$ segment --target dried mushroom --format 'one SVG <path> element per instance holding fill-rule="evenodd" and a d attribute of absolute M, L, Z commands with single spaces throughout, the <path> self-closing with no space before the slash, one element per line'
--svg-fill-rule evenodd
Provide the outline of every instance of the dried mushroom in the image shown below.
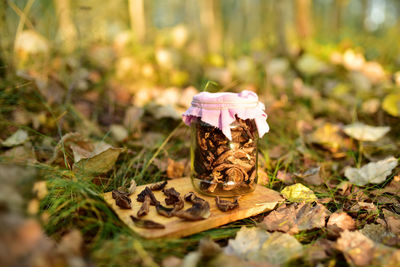
<path fill-rule="evenodd" d="M 169 218 L 173 216 L 174 215 L 173 212 L 173 208 L 169 208 L 162 205 L 161 204 L 159 201 L 156 205 L 156 209 L 158 214 Z"/>
<path fill-rule="evenodd" d="M 216 204 L 219 210 L 220 210 L 224 212 L 231 210 L 232 210 L 239 207 L 239 204 L 238 199 L 240 199 L 236 197 L 234 200 L 235 201 L 230 201 L 221 199 L 217 196 L 215 199 Z"/>
<path fill-rule="evenodd" d="M 149 186 L 149 188 L 153 191 L 157 191 L 161 190 L 167 185 L 167 181 L 163 181 L 163 182 L 156 183 Z"/>
<path fill-rule="evenodd" d="M 190 192 L 186 194 L 185 193 L 184 200 L 191 203 L 201 202 L 205 202 L 205 200 L 199 197 L 193 192 Z"/>
<path fill-rule="evenodd" d="M 130 188 L 127 188 L 124 186 L 119 187 L 116 191 L 119 191 L 120 193 L 124 193 L 128 195 L 128 196 L 132 195 L 135 191 L 137 186 L 136 187 L 136 183 L 135 180 L 131 180 L 129 187 Z"/>
<path fill-rule="evenodd" d="M 137 218 L 131 215 L 132 216 L 130 216 L 136 227 L 144 228 L 149 229 L 164 229 L 165 227 L 164 225 L 150 220 L 145 220 Z"/>
<path fill-rule="evenodd" d="M 148 195 L 150 197 L 151 201 L 150 200 L 150 205 L 156 205 L 158 201 L 156 199 L 153 193 L 150 188 L 146 186 L 144 190 L 137 195 L 137 201 L 140 202 L 144 202 L 146 195 Z"/>
<path fill-rule="evenodd" d="M 172 187 L 172 188 L 165 189 L 164 188 L 162 192 L 168 197 L 165 199 L 165 203 L 168 205 L 172 205 L 177 202 L 179 201 L 180 197 L 180 193 L 178 192 Z"/>
<path fill-rule="evenodd" d="M 174 213 L 174 215 L 178 217 L 183 219 L 192 221 L 199 220 L 207 219 L 210 215 L 210 207 L 208 201 L 203 201 L 205 202 L 196 202 L 189 208 L 185 210 L 181 210 Z"/>
<path fill-rule="evenodd" d="M 257 145 L 257 129 L 254 120 L 243 120 L 236 117 L 236 121 L 232 125 L 231 131 L 232 141 L 228 140 L 221 130 L 200 121 L 196 124 L 196 143 L 193 162 L 195 179 L 199 179 L 199 189 L 209 193 L 222 193 L 229 191 L 230 194 L 239 194 L 252 191 L 257 182 L 256 167 Z"/>
<path fill-rule="evenodd" d="M 133 194 L 135 191 L 137 186 L 136 181 L 132 179 L 130 183 L 130 185 L 128 189 L 128 191 L 129 195 Z"/>
<path fill-rule="evenodd" d="M 123 209 L 131 209 L 131 200 L 128 193 L 119 191 L 120 190 L 113 190 L 112 192 L 112 196 L 115 201 L 116 205 Z"/>
<path fill-rule="evenodd" d="M 141 217 L 147 215 L 149 212 L 149 210 L 151 199 L 149 195 L 146 195 L 142 205 L 138 211 L 137 214 L 138 217 Z"/>
<path fill-rule="evenodd" d="M 185 200 L 194 204 L 189 208 L 185 210 L 181 210 L 174 213 L 174 215 L 178 217 L 183 219 L 192 221 L 197 220 L 202 220 L 208 218 L 210 215 L 210 207 L 209 203 L 205 200 L 201 198 L 196 196 L 193 192 L 188 192 L 184 197 Z"/>

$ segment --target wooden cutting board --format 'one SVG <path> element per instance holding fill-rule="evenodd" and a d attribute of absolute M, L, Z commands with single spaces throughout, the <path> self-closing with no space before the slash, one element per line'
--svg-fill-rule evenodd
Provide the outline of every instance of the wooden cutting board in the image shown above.
<path fill-rule="evenodd" d="M 142 218 L 160 223 L 164 225 L 166 229 L 146 229 L 136 227 L 130 217 L 131 214 L 135 216 L 142 204 L 136 201 L 137 195 L 144 189 L 146 185 L 138 186 L 134 194 L 129 197 L 132 199 L 132 209 L 122 209 L 117 206 L 110 191 L 104 194 L 104 198 L 116 213 L 120 219 L 134 231 L 144 238 L 177 238 L 187 236 L 206 230 L 262 213 L 274 209 L 278 203 L 284 201 L 278 192 L 257 184 L 255 191 L 239 198 L 239 208 L 231 211 L 225 212 L 220 211 L 216 206 L 214 197 L 212 197 L 200 194 L 194 190 L 190 178 L 178 178 L 180 179 L 169 180 L 165 188 L 173 187 L 180 193 L 182 197 L 187 193 L 191 191 L 195 192 L 198 196 L 208 201 L 210 205 L 210 209 L 211 213 L 210 217 L 204 220 L 196 221 L 185 221 L 180 218 L 174 217 L 168 218 L 157 214 L 156 210 L 154 206 L 150 206 L 150 213 Z M 154 195 L 162 204 L 166 206 L 164 201 L 165 195 L 160 191 L 154 191 Z M 184 210 L 192 206 L 190 203 L 185 202 Z"/>

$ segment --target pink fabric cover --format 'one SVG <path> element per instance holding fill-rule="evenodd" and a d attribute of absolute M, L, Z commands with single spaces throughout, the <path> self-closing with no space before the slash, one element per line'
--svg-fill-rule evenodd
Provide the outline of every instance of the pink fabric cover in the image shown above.
<path fill-rule="evenodd" d="M 229 140 L 232 140 L 231 137 L 230 125 L 236 120 L 235 115 L 239 118 L 244 120 L 249 119 L 254 119 L 256 124 L 259 135 L 261 137 L 270 130 L 266 120 L 268 115 L 264 112 L 265 108 L 264 104 L 258 101 L 258 97 L 256 93 L 245 90 L 240 93 L 230 93 L 232 92 L 216 93 L 202 92 L 194 96 L 190 107 L 182 116 L 184 121 L 188 126 L 196 118 L 200 118 L 202 121 L 220 129 Z"/>

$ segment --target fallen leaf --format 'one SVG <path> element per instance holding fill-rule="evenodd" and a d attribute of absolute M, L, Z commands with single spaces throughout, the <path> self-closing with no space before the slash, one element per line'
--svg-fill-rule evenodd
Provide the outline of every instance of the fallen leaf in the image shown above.
<path fill-rule="evenodd" d="M 268 231 L 279 231 L 286 232 L 290 234 L 296 234 L 300 232 L 300 231 L 309 230 L 317 228 L 321 228 L 325 226 L 325 219 L 329 216 L 330 212 L 322 205 L 318 203 L 315 206 L 311 203 L 302 203 L 298 205 L 296 204 L 287 205 L 283 205 L 276 210 L 268 214 L 264 219 L 261 225 Z"/>
<path fill-rule="evenodd" d="M 164 267 L 182 267 L 183 262 L 182 259 L 179 258 L 175 256 L 168 256 L 162 260 L 161 266 Z"/>
<path fill-rule="evenodd" d="M 185 166 L 184 165 L 182 162 L 177 162 L 170 158 L 168 158 L 167 177 L 172 179 L 177 178 L 181 178 L 183 174 Z"/>
<path fill-rule="evenodd" d="M 128 137 L 128 132 L 123 125 L 114 124 L 110 126 L 110 131 L 112 136 L 116 141 L 121 142 Z"/>
<path fill-rule="evenodd" d="M 140 123 L 140 120 L 144 113 L 144 112 L 143 108 L 137 107 L 131 106 L 133 107 L 129 107 L 126 112 L 125 115 L 123 123 L 126 128 L 129 132 L 131 132 L 138 128 Z"/>
<path fill-rule="evenodd" d="M 319 127 L 311 134 L 310 138 L 310 142 L 318 144 L 329 150 L 333 152 L 337 152 L 340 147 L 343 146 L 344 140 L 344 139 L 339 133 L 341 128 L 337 125 L 329 123 L 326 123 Z"/>
<path fill-rule="evenodd" d="M 264 262 L 275 264 L 283 264 L 302 255 L 303 251 L 302 245 L 291 235 L 277 232 L 270 234 L 264 230 L 257 228 L 250 228 L 242 227 L 234 239 L 230 239 L 228 242 L 228 246 L 224 249 L 225 253 L 229 255 L 235 255 L 242 259 L 247 261 Z"/>
<path fill-rule="evenodd" d="M 28 140 L 28 133 L 24 130 L 20 129 L 18 130 L 4 141 L 2 143 L 3 146 L 7 147 L 11 147 L 20 145 L 24 143 Z"/>
<path fill-rule="evenodd" d="M 307 170 L 306 172 L 302 173 L 295 173 L 295 175 L 305 181 L 306 184 L 317 185 L 321 185 L 323 182 L 321 177 L 320 176 L 320 167 L 315 167 Z"/>
<path fill-rule="evenodd" d="M 391 182 L 383 188 L 381 189 L 377 189 L 370 192 L 371 193 L 375 195 L 379 196 L 385 193 L 389 193 L 395 195 L 400 195 L 400 176 L 395 176 Z"/>
<path fill-rule="evenodd" d="M 294 183 L 294 181 L 293 177 L 290 173 L 282 171 L 278 171 L 276 177 L 277 179 L 281 180 L 284 184 L 289 185 Z"/>
<path fill-rule="evenodd" d="M 300 183 L 296 183 L 296 184 L 288 186 L 285 187 L 281 192 L 282 195 L 287 199 L 292 202 L 300 202 L 304 201 L 307 202 L 311 202 L 317 200 L 317 198 L 312 190 Z"/>
<path fill-rule="evenodd" d="M 303 248 L 301 244 L 293 236 L 284 233 L 274 232 L 267 239 L 262 245 L 259 251 L 250 254 L 250 260 L 261 262 L 265 262 L 273 264 L 282 265 L 294 259 L 301 257 L 303 253 Z"/>
<path fill-rule="evenodd" d="M 399 117 L 400 115 L 400 93 L 393 93 L 395 94 L 390 94 L 385 97 L 382 104 L 382 108 L 388 113 L 393 116 L 395 116 Z"/>
<path fill-rule="evenodd" d="M 397 166 L 398 162 L 397 158 L 391 157 L 387 158 L 377 162 L 372 162 L 365 165 L 360 169 L 348 167 L 345 170 L 345 177 L 349 179 L 350 182 L 354 184 L 359 186 L 363 186 L 370 183 L 378 184 L 385 181 L 386 177 L 390 175 L 393 169 Z"/>
<path fill-rule="evenodd" d="M 258 176 L 258 180 L 257 183 L 263 185 L 267 185 L 269 183 L 269 179 L 268 175 L 263 169 L 259 167 L 257 172 Z"/>
<path fill-rule="evenodd" d="M 27 142 L 22 145 L 12 147 L 0 155 L 2 159 L 6 162 L 19 163 L 34 163 L 37 161 L 35 153 L 31 143 Z"/>
<path fill-rule="evenodd" d="M 275 146 L 270 150 L 268 152 L 268 156 L 273 159 L 277 159 L 284 155 L 285 153 L 284 149 L 281 146 L 277 145 L 279 146 Z"/>
<path fill-rule="evenodd" d="M 396 239 L 396 235 L 386 230 L 386 228 L 379 224 L 366 224 L 360 231 L 361 233 L 377 243 L 382 243 L 384 244 L 391 243 L 391 240 Z"/>
<path fill-rule="evenodd" d="M 168 104 L 169 105 L 149 105 L 148 109 L 149 111 L 155 119 L 160 120 L 158 119 L 168 118 L 172 119 L 177 120 L 181 119 L 181 116 L 177 111 L 172 105 Z"/>
<path fill-rule="evenodd" d="M 400 250 L 382 245 L 374 242 L 369 238 L 363 234 L 359 231 L 352 232 L 345 230 L 337 240 L 336 244 L 336 248 L 343 253 L 348 264 L 352 266 L 382 266 L 386 267 L 399 266 L 400 264 Z"/>
<path fill-rule="evenodd" d="M 40 200 L 44 199 L 48 192 L 47 187 L 46 181 L 38 181 L 40 182 L 35 182 L 33 186 L 32 192 L 36 195 L 37 199 Z"/>
<path fill-rule="evenodd" d="M 352 124 L 344 126 L 344 132 L 351 137 L 359 141 L 372 141 L 372 142 L 376 141 L 381 138 L 387 133 L 390 131 L 390 127 L 377 127 L 368 125 L 358 122 Z"/>
<path fill-rule="evenodd" d="M 383 211 L 384 217 L 390 231 L 394 234 L 399 235 L 400 233 L 400 215 L 390 211 L 386 209 L 383 209 Z"/>
<path fill-rule="evenodd" d="M 370 115 L 374 114 L 375 113 L 379 110 L 380 104 L 380 100 L 377 98 L 373 98 L 368 100 L 364 102 L 363 101 L 362 107 L 362 111 Z"/>
<path fill-rule="evenodd" d="M 74 229 L 62 237 L 62 238 L 59 244 L 58 243 L 57 251 L 61 253 L 61 254 L 78 256 L 82 256 L 82 252 L 83 238 L 81 232 L 78 230 Z"/>
<path fill-rule="evenodd" d="M 304 257 L 307 262 L 311 263 L 312 266 L 315 266 L 317 263 L 322 261 L 328 258 L 327 250 L 325 248 L 321 243 L 323 243 L 319 241 L 322 239 L 318 239 L 314 244 L 307 246 L 307 248 L 305 250 Z"/>
<path fill-rule="evenodd" d="M 327 224 L 327 228 L 330 233 L 336 236 L 341 232 L 345 230 L 355 230 L 356 226 L 356 224 L 353 218 L 346 213 L 344 212 L 335 212 L 330 216 L 328 221 Z"/>
<path fill-rule="evenodd" d="M 75 170 L 82 171 L 93 174 L 98 174 L 105 173 L 112 169 L 114 165 L 120 154 L 124 149 L 120 148 L 114 148 L 107 144 L 101 142 L 95 145 L 94 150 L 86 154 L 87 150 L 84 154 L 81 150 L 77 150 L 75 146 L 73 146 L 74 158 L 75 163 L 72 168 Z"/>
<path fill-rule="evenodd" d="M 353 264 L 357 266 L 368 266 L 371 262 L 373 258 L 374 248 L 374 242 L 368 238 L 358 231 L 351 232 L 346 229 L 340 236 L 337 240 L 337 249 L 341 251 L 344 255 L 348 263 Z"/>
<path fill-rule="evenodd" d="M 231 239 L 228 241 L 228 245 L 224 250 L 226 254 L 232 255 L 236 255 L 244 260 L 248 260 L 251 254 L 256 253 L 260 249 L 263 244 L 270 236 L 268 232 L 262 229 L 255 227 L 250 227 L 248 228 L 244 226 L 237 233 L 235 239 Z"/>

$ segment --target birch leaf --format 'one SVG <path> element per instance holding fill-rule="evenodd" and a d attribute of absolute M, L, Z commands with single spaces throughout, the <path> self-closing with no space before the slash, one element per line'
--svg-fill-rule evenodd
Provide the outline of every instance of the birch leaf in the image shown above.
<path fill-rule="evenodd" d="M 281 192 L 282 195 L 287 199 L 292 202 L 300 202 L 304 201 L 307 202 L 311 202 L 317 200 L 317 198 L 312 190 L 300 183 L 296 183 L 296 184 L 288 186 L 285 187 Z"/>
<path fill-rule="evenodd" d="M 368 125 L 358 122 L 352 124 L 344 126 L 344 132 L 349 136 L 357 140 L 362 141 L 370 141 L 374 142 L 383 137 L 386 133 L 390 131 L 390 127 L 377 127 Z"/>
<path fill-rule="evenodd" d="M 240 231 L 237 234 L 235 239 L 230 239 L 227 247 L 225 247 L 225 253 L 229 255 L 235 255 L 244 260 L 258 262 L 277 264 L 284 264 L 293 259 L 301 256 L 303 251 L 302 245 L 292 236 L 288 234 L 276 232 L 270 234 L 266 231 L 259 228 L 248 228 L 242 227 Z"/>
<path fill-rule="evenodd" d="M 347 167 L 345 170 L 345 177 L 349 179 L 350 182 L 354 184 L 359 186 L 363 186 L 370 183 L 378 184 L 382 182 L 391 174 L 393 169 L 398 165 L 398 161 L 395 157 L 390 157 L 383 160 L 376 162 L 372 162 L 365 165 L 359 169 L 355 168 Z"/>

